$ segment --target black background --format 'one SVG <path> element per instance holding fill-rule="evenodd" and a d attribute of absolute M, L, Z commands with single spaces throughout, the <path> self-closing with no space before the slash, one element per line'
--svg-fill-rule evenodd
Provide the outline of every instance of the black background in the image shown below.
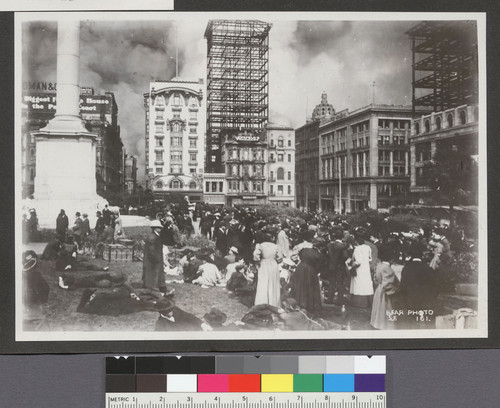
<path fill-rule="evenodd" d="M 500 15 L 496 1 L 459 2 L 455 1 L 348 1 L 227 1 L 179 0 L 175 2 L 175 11 L 302 11 L 470 12 L 487 12 L 487 20 L 488 210 L 488 271 L 489 337 L 484 339 L 295 340 L 283 341 L 156 341 L 145 342 L 131 341 L 107 342 L 14 342 L 15 285 L 14 228 L 14 14 L 10 12 L 0 13 L 0 78 L 2 91 L 0 101 L 0 176 L 1 223 L 0 229 L 0 353 L 125 353 L 203 351 L 242 351 L 359 350 L 354 353 L 388 354 L 388 394 L 389 406 L 401 407 L 464 406 L 499 406 L 500 386 L 487 387 L 498 382 L 498 368 L 500 361 L 500 350 L 493 350 L 500 346 L 500 303 L 498 294 L 500 287 L 499 259 L 496 255 L 499 244 L 499 224 L 496 206 L 499 201 L 497 174 L 500 174 L 499 145 L 499 64 L 499 29 Z M 36 402 L 37 407 L 52 406 L 104 406 L 104 355 L 90 354 L 86 355 L 12 356 L 0 356 L 0 368 L 3 374 L 0 383 L 1 405 L 23 407 Z M 481 348 L 487 350 L 447 350 Z M 413 351 L 382 351 L 413 349 Z M 29 387 L 31 394 L 25 392 Z"/>

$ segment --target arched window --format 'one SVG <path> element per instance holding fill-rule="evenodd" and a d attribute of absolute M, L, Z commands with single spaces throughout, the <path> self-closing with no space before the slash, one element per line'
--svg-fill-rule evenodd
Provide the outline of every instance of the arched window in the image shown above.
<path fill-rule="evenodd" d="M 451 114 L 450 113 L 447 117 L 448 126 L 449 128 L 453 127 L 453 115 Z"/>
<path fill-rule="evenodd" d="M 466 113 L 463 109 L 461 112 L 460 110 L 460 124 L 462 125 L 466 124 Z"/>
<path fill-rule="evenodd" d="M 155 101 L 155 105 L 157 106 L 161 106 L 165 105 L 165 101 L 163 96 L 158 96 Z"/>
<path fill-rule="evenodd" d="M 157 189 L 161 189 L 163 188 L 163 184 L 161 180 L 160 180 L 156 182 L 155 186 Z"/>
<path fill-rule="evenodd" d="M 181 104 L 181 99 L 179 94 L 177 92 L 175 95 L 174 93 L 173 100 L 173 105 L 176 106 L 180 106 Z"/>
<path fill-rule="evenodd" d="M 277 179 L 280 180 L 284 180 L 284 169 L 280 167 L 280 168 L 277 169 Z"/>
<path fill-rule="evenodd" d="M 191 181 L 189 185 L 189 187 L 192 191 L 193 190 L 197 188 L 197 185 L 195 181 Z"/>
<path fill-rule="evenodd" d="M 426 120 L 424 124 L 425 128 L 425 131 L 428 132 L 430 131 L 430 124 L 429 120 Z"/>
<path fill-rule="evenodd" d="M 196 97 L 192 96 L 190 99 L 189 105 L 193 107 L 197 107 L 198 105 L 198 101 Z"/>
<path fill-rule="evenodd" d="M 441 130 L 441 117 L 437 117 L 436 120 L 436 130 Z"/>
<path fill-rule="evenodd" d="M 182 187 L 182 181 L 178 179 L 175 179 L 171 181 L 170 186 L 171 189 L 181 189 Z"/>
<path fill-rule="evenodd" d="M 420 134 L 420 124 L 419 122 L 415 122 L 415 130 L 416 134 Z"/>

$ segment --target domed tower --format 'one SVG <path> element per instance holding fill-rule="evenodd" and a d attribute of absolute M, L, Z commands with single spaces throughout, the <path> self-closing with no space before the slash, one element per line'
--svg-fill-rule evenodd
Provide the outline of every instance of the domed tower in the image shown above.
<path fill-rule="evenodd" d="M 329 104 L 327 100 L 327 93 L 324 91 L 322 94 L 321 99 L 321 103 L 317 105 L 313 111 L 312 116 L 312 120 L 322 120 L 330 118 L 335 114 L 335 109 L 334 111 L 333 105 Z"/>

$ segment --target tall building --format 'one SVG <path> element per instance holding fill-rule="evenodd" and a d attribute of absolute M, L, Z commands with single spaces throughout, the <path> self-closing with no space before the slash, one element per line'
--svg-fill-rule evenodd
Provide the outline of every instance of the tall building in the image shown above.
<path fill-rule="evenodd" d="M 426 164 L 433 160 L 438 149 L 450 152 L 450 156 L 460 161 L 455 167 L 458 173 L 467 176 L 478 154 L 478 48 L 477 24 L 473 19 L 465 21 L 425 21 L 413 27 L 407 32 L 412 42 L 413 64 L 412 80 L 414 109 L 422 106 L 431 108 L 432 112 L 414 116 L 410 141 L 411 157 L 411 181 L 410 188 L 415 202 L 423 204 L 435 204 L 426 174 Z"/>
<path fill-rule="evenodd" d="M 442 111 L 464 105 L 471 106 L 478 103 L 478 69 L 477 46 L 477 23 L 473 20 L 465 21 L 425 21 L 413 27 L 407 32 L 412 43 L 412 102 L 415 109 L 419 107 L 430 107 L 435 112 Z"/>
<path fill-rule="evenodd" d="M 293 128 L 284 126 L 268 125 L 266 129 L 268 150 L 268 183 L 269 203 L 281 206 L 295 207 L 295 133 Z"/>
<path fill-rule="evenodd" d="M 123 165 L 122 154 L 123 146 L 120 135 L 120 128 L 118 124 L 118 108 L 113 93 L 96 94 L 92 88 L 82 86 L 80 94 L 80 114 L 88 131 L 97 135 L 96 144 L 96 171 L 97 193 L 105 196 L 107 191 L 121 192 L 123 188 Z M 39 81 L 32 81 L 23 85 L 22 106 L 22 154 L 21 158 L 22 174 L 22 192 L 23 198 L 31 196 L 34 191 L 34 181 L 36 174 L 36 144 L 34 136 L 30 133 L 45 127 L 54 116 L 56 109 L 56 101 L 55 84 Z"/>
<path fill-rule="evenodd" d="M 345 110 L 319 125 L 320 166 L 320 209 L 343 213 L 358 212 L 369 208 L 374 209 L 386 208 L 409 200 L 410 172 L 410 141 L 412 114 L 412 106 L 392 105 L 372 105 L 351 112 Z"/>
<path fill-rule="evenodd" d="M 268 86 L 269 52 L 268 35 L 272 24 L 254 20 L 210 20 L 206 28 L 205 35 L 207 42 L 207 85 L 206 152 L 205 173 L 227 173 L 228 169 L 224 167 L 222 155 L 225 143 L 239 133 L 256 136 L 263 132 L 268 120 Z"/>
<path fill-rule="evenodd" d="M 124 155 L 124 192 L 128 194 L 135 194 L 137 190 L 137 157 L 130 155 Z"/>
<path fill-rule="evenodd" d="M 319 207 L 319 124 L 330 119 L 336 113 L 332 105 L 328 103 L 326 92 L 323 92 L 320 103 L 314 109 L 311 118 L 307 118 L 307 123 L 301 127 L 295 130 L 296 156 L 296 198 L 297 207 L 303 209 L 310 211 L 316 211 Z"/>
<path fill-rule="evenodd" d="M 150 187 L 156 197 L 167 198 L 174 194 L 187 195 L 191 201 L 203 201 L 203 179 L 205 120 L 205 106 L 203 98 L 203 80 L 193 81 L 174 78 L 169 81 L 159 81 L 150 83 L 150 92 L 144 95 L 144 104 L 146 112 L 146 173 L 149 179 Z"/>

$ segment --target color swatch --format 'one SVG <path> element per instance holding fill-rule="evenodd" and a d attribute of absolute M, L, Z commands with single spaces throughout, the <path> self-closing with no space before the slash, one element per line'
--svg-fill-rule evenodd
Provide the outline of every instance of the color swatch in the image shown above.
<path fill-rule="evenodd" d="M 386 365 L 385 356 L 301 356 L 289 355 L 237 356 L 226 355 L 222 356 L 157 356 L 120 358 L 110 357 L 106 359 L 106 393 L 130 392 L 151 393 L 165 392 L 170 393 L 226 393 L 249 392 L 253 393 L 266 392 L 272 393 L 309 392 L 385 392 L 385 375 Z"/>

